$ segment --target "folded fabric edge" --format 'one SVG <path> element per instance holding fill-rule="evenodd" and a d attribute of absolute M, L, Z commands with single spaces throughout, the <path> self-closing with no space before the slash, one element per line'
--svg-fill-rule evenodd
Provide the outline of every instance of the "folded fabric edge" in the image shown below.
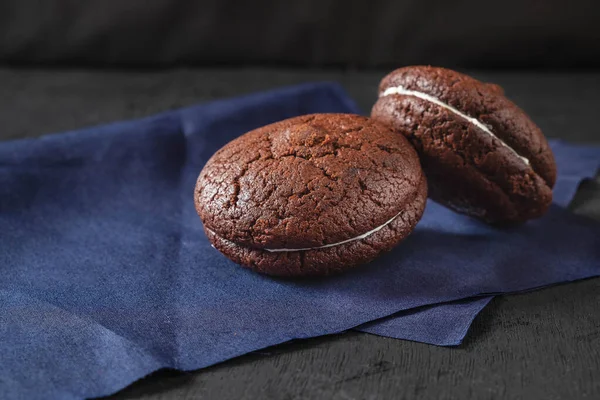
<path fill-rule="evenodd" d="M 475 318 L 489 303 L 495 297 L 478 297 L 421 307 L 400 312 L 391 316 L 387 317 L 358 326 L 355 330 L 379 336 L 424 343 L 444 347 L 461 345 Z M 446 327 L 442 331 L 437 328 L 442 325 Z"/>
<path fill-rule="evenodd" d="M 357 326 L 349 326 L 317 334 L 310 332 L 304 335 L 295 337 L 281 337 L 274 343 L 262 343 L 247 349 L 233 350 L 230 354 L 215 360 L 211 360 L 201 365 L 190 365 L 166 366 L 149 371 L 144 375 L 137 377 L 134 381 L 127 385 L 113 388 L 107 393 L 101 396 L 109 396 L 158 371 L 165 370 L 174 370 L 184 372 L 191 372 L 214 366 L 233 359 L 255 352 L 294 341 L 341 334 L 351 330 L 357 330 L 362 332 L 395 339 L 408 340 L 445 347 L 454 346 L 461 344 L 474 319 L 493 297 L 480 297 L 464 299 L 449 299 L 441 303 L 430 305 L 426 304 L 399 311 L 391 316 L 383 316 Z M 410 335 L 408 329 L 411 325 L 407 323 L 403 326 L 406 330 L 404 337 L 399 338 L 392 334 L 388 336 L 376 333 L 371 331 L 371 324 L 380 324 L 388 318 L 397 321 L 406 317 L 423 315 L 430 319 L 431 323 L 423 325 L 435 330 L 437 318 L 440 314 L 440 309 L 444 313 L 448 312 L 451 307 L 458 305 L 475 308 L 476 312 L 465 313 L 459 322 L 455 324 L 456 331 L 455 336 L 460 338 L 450 341 L 436 340 L 425 341 Z M 459 319 L 452 317 L 452 321 Z"/>

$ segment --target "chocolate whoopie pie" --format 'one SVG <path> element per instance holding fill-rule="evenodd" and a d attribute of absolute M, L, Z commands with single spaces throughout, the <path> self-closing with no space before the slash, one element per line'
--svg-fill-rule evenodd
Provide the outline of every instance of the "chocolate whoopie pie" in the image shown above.
<path fill-rule="evenodd" d="M 427 184 L 416 152 L 405 138 L 366 117 L 344 114 L 315 114 L 285 120 L 251 131 L 229 143 L 212 156 L 199 175 L 194 195 L 196 208 L 208 237 L 214 247 L 235 262 L 259 272 L 279 276 L 326 275 L 339 272 L 367 262 L 395 246 L 411 232 L 423 213 L 427 195 Z"/>
<path fill-rule="evenodd" d="M 552 200 L 552 190 L 556 177 L 556 167 L 552 152 L 541 131 L 522 110 L 504 96 L 503 90 L 499 86 L 482 82 L 458 72 L 441 68 L 418 66 L 397 69 L 385 77 L 380 83 L 378 100 L 372 110 L 372 118 L 388 126 L 407 137 L 417 149 L 428 180 L 430 197 L 455 211 L 477 217 L 489 223 L 512 224 L 539 217 L 545 213 Z"/>

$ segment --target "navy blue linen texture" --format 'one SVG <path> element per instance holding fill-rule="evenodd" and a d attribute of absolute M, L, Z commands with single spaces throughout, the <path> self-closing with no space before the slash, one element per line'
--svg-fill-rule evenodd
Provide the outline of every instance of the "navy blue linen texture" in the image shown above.
<path fill-rule="evenodd" d="M 135 121 L 123 122 L 37 139 L 0 143 L 0 393 L 2 398 L 75 399 L 107 395 L 160 368 L 198 369 L 262 348 L 295 339 L 331 334 L 354 328 L 377 334 L 443 345 L 460 344 L 472 320 L 494 294 L 521 291 L 599 275 L 600 225 L 564 210 L 582 177 L 593 175 L 600 159 L 600 149 L 553 142 L 559 164 L 556 203 L 544 218 L 510 230 L 498 230 L 429 202 L 423 219 L 411 236 L 393 251 L 366 266 L 346 274 L 318 281 L 294 281 L 268 278 L 236 266 L 209 245 L 193 206 L 193 188 L 199 171 L 210 156 L 228 141 L 251 129 L 289 117 L 316 112 L 359 112 L 338 85 L 325 83 L 304 85 L 186 108 Z"/>

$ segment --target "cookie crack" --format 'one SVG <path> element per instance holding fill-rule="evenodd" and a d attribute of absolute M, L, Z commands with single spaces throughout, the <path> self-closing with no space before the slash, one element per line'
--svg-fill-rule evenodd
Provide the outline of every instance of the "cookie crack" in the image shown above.
<path fill-rule="evenodd" d="M 241 188 L 240 181 L 250 169 L 250 166 L 257 161 L 261 160 L 260 154 L 258 154 L 246 163 L 244 165 L 240 173 L 233 178 L 234 193 L 233 193 L 229 203 L 227 203 L 231 206 L 237 204 L 239 197 L 240 190 Z"/>

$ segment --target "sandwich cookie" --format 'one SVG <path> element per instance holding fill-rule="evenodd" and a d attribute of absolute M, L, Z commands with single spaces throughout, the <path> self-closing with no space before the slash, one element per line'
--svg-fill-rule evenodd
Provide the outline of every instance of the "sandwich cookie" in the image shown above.
<path fill-rule="evenodd" d="M 456 211 L 476 217 L 493 224 L 515 224 L 544 215 L 552 201 L 552 190 L 556 177 L 556 168 L 553 154 L 542 132 L 521 109 L 505 97 L 501 87 L 479 81 L 466 75 L 447 69 L 422 66 L 399 68 L 386 76 L 380 83 L 378 100 L 372 110 L 371 117 L 408 138 L 416 148 L 428 180 L 430 198 Z"/>
<path fill-rule="evenodd" d="M 212 156 L 199 175 L 194 195 L 196 209 L 203 223 L 207 237 L 216 249 L 235 262 L 259 272 L 277 276 L 298 276 L 327 275 L 340 272 L 368 262 L 397 245 L 414 229 L 424 210 L 427 196 L 427 184 L 417 154 L 406 138 L 365 117 L 347 114 L 315 114 L 285 120 L 251 131 L 229 143 Z"/>

